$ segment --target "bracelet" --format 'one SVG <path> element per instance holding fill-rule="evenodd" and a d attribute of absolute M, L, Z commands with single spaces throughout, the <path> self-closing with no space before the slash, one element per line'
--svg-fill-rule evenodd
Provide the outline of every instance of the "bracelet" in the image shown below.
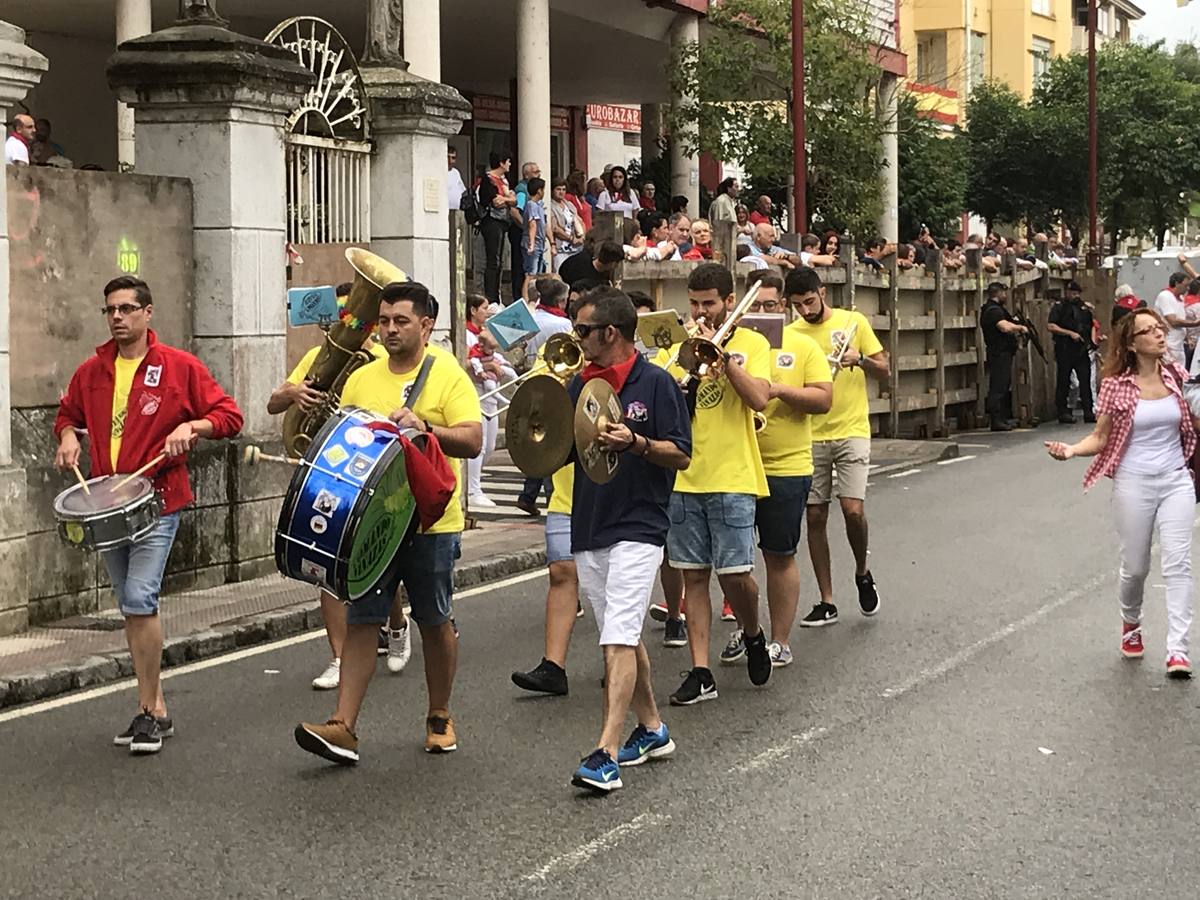
<path fill-rule="evenodd" d="M 425 427 L 425 433 L 433 435 L 433 427 L 428 420 L 422 420 Z"/>
<path fill-rule="evenodd" d="M 642 436 L 644 441 L 645 441 L 644 448 L 639 455 L 643 458 L 647 457 L 649 452 L 651 448 L 651 443 L 649 438 Z"/>

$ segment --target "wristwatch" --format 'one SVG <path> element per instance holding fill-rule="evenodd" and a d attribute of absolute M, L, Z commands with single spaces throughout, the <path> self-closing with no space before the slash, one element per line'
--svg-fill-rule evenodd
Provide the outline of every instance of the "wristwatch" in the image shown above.
<path fill-rule="evenodd" d="M 423 420 L 424 427 L 427 434 L 432 434 L 433 427 L 428 420 Z"/>

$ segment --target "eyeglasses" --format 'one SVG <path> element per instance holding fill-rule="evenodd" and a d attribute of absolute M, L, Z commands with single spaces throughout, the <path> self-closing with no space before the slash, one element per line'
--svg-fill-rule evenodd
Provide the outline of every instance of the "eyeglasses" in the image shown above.
<path fill-rule="evenodd" d="M 146 308 L 143 304 L 122 304 L 114 306 L 104 306 L 100 307 L 101 314 L 106 317 L 110 317 L 118 313 L 123 317 L 129 316 L 138 310 Z"/>
<path fill-rule="evenodd" d="M 786 304 L 782 301 L 770 300 L 757 301 L 750 306 L 750 312 L 766 312 L 771 313 L 786 308 Z"/>
<path fill-rule="evenodd" d="M 1135 337 L 1155 333 L 1159 333 L 1163 334 L 1167 333 L 1167 329 L 1163 325 L 1156 324 L 1143 329 L 1133 332 L 1131 336 Z"/>
<path fill-rule="evenodd" d="M 575 323 L 574 330 L 580 339 L 585 339 L 594 332 L 602 330 L 610 326 L 608 324 L 594 323 Z"/>

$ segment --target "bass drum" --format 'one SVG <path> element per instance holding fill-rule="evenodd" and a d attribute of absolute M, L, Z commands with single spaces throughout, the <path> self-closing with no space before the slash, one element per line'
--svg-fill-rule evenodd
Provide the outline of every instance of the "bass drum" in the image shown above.
<path fill-rule="evenodd" d="M 276 530 L 275 553 L 277 567 L 283 575 L 324 587 L 347 604 L 380 592 L 395 579 L 395 553 L 415 532 L 418 522 L 415 499 L 409 485 L 402 442 L 393 431 L 372 428 L 386 421 L 364 410 L 347 407 L 328 419 L 301 459 L 290 482 Z M 424 440 L 416 431 L 405 433 L 412 441 Z"/>

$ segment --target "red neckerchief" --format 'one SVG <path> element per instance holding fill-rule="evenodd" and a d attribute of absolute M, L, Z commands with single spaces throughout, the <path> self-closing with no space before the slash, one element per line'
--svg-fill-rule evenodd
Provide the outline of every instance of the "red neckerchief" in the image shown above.
<path fill-rule="evenodd" d="M 26 146 L 27 149 L 31 149 L 32 145 L 32 142 L 21 134 L 16 132 L 12 132 L 11 136 L 17 139 Z"/>
<path fill-rule="evenodd" d="M 482 327 L 472 322 L 466 322 L 466 330 L 478 336 L 482 333 Z"/>
<path fill-rule="evenodd" d="M 602 368 L 593 363 L 589 364 L 579 375 L 585 383 L 593 378 L 599 377 L 608 382 L 615 392 L 619 393 L 623 387 L 639 355 L 635 350 L 627 360 L 609 367 Z"/>
<path fill-rule="evenodd" d="M 539 302 L 536 307 L 537 310 L 543 311 L 558 317 L 567 318 L 567 313 L 563 310 L 557 307 L 547 306 Z"/>
<path fill-rule="evenodd" d="M 1184 294 L 1183 300 L 1186 307 L 1200 303 L 1200 294 L 1189 294 Z"/>

